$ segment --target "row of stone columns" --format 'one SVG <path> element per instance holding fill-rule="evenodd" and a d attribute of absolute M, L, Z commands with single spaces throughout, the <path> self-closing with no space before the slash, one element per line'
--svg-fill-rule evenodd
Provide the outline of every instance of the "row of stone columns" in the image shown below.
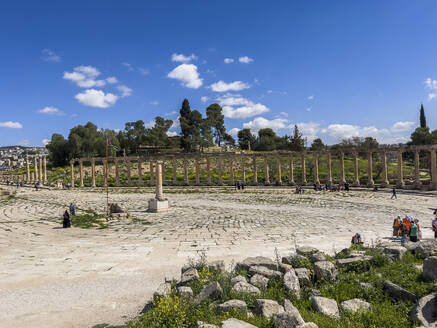
<path fill-rule="evenodd" d="M 27 183 L 38 182 L 46 184 L 47 182 L 47 156 L 45 155 L 39 155 L 33 156 L 33 161 L 34 171 L 30 172 L 31 161 L 29 155 L 26 155 L 26 181 Z"/>

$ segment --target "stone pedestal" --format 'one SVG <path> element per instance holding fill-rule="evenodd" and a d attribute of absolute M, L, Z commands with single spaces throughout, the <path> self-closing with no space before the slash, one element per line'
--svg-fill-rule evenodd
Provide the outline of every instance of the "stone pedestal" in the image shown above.
<path fill-rule="evenodd" d="M 163 163 L 162 161 L 157 161 L 156 164 L 156 195 L 154 199 L 150 199 L 148 203 L 148 212 L 159 213 L 166 212 L 170 210 L 169 201 L 163 197 L 163 192 L 162 184 L 163 180 L 162 169 Z"/>

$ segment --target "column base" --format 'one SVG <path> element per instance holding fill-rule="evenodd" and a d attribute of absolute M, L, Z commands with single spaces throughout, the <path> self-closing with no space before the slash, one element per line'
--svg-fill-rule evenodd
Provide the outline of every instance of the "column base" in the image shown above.
<path fill-rule="evenodd" d="M 354 181 L 351 186 L 355 187 L 359 187 L 360 186 L 360 182 L 357 180 L 358 181 Z"/>
<path fill-rule="evenodd" d="M 288 185 L 293 186 L 297 185 L 296 184 L 294 181 L 290 181 L 288 184 Z"/>
<path fill-rule="evenodd" d="M 381 187 L 388 187 L 389 185 L 389 181 L 384 181 L 381 183 Z"/>
<path fill-rule="evenodd" d="M 430 186 L 431 188 L 431 190 L 437 190 L 437 182 L 431 182 Z"/>
<path fill-rule="evenodd" d="M 367 183 L 367 187 L 374 187 L 375 185 L 374 181 L 372 180 Z"/>
<path fill-rule="evenodd" d="M 161 200 L 153 199 L 149 199 L 148 204 L 148 212 L 155 213 L 159 213 L 168 212 L 170 209 L 169 201 L 167 200 Z"/>

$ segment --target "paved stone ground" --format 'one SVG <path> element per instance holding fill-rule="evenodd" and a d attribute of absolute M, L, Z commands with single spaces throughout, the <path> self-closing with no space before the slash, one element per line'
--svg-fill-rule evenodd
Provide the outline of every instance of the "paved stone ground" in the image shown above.
<path fill-rule="evenodd" d="M 0 327 L 85 327 L 104 322 L 115 324 L 124 322 L 138 313 L 164 278 L 179 277 L 180 267 L 190 258 L 205 252 L 209 260 L 224 259 L 230 268 L 232 263 L 248 256 L 263 255 L 275 258 L 275 248 L 281 256 L 294 251 L 296 245 L 311 245 L 330 253 L 348 246 L 352 235 L 360 231 L 368 243 L 390 237 L 393 216 L 408 214 L 421 220 L 424 237 L 432 237 L 430 222 L 432 218 L 430 207 L 436 207 L 435 195 L 398 194 L 398 200 L 390 200 L 390 194 L 384 192 L 316 193 L 311 191 L 301 195 L 293 195 L 291 189 L 249 189 L 238 193 L 229 188 L 215 188 L 167 189 L 167 197 L 171 200 L 172 212 L 163 214 L 146 213 L 147 200 L 153 196 L 151 189 L 111 191 L 111 202 L 116 202 L 128 208 L 134 219 L 113 219 L 107 229 L 60 229 L 62 213 L 72 200 L 78 208 L 102 211 L 107 197 L 103 191 L 19 191 L 16 200 L 0 203 Z"/>

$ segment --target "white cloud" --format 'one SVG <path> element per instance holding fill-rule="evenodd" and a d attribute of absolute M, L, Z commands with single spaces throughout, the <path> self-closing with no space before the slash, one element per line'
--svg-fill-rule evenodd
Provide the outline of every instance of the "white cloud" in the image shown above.
<path fill-rule="evenodd" d="M 164 114 L 166 116 L 170 116 L 178 114 L 178 111 L 175 110 Z"/>
<path fill-rule="evenodd" d="M 84 105 L 92 107 L 105 108 L 109 107 L 115 104 L 119 97 L 110 93 L 105 94 L 102 90 L 89 89 L 84 92 L 77 94 L 75 97 L 78 101 Z"/>
<path fill-rule="evenodd" d="M 274 92 L 272 90 L 268 90 L 267 92 L 268 94 L 272 94 Z"/>
<path fill-rule="evenodd" d="M 239 131 L 242 129 L 236 128 L 232 128 L 229 132 L 229 134 L 233 136 L 237 136 Z"/>
<path fill-rule="evenodd" d="M 147 128 L 151 128 L 155 126 L 155 120 L 150 120 L 149 122 L 145 122 L 145 127 Z"/>
<path fill-rule="evenodd" d="M 310 95 L 312 96 L 308 96 L 307 99 L 309 100 L 313 100 L 314 99 L 314 95 Z"/>
<path fill-rule="evenodd" d="M 428 95 L 428 100 L 430 101 L 435 98 L 437 97 L 437 80 L 434 80 L 430 78 L 428 78 L 424 81 L 425 87 L 425 89 L 431 90 L 430 94 L 429 92 Z"/>
<path fill-rule="evenodd" d="M 437 97 L 437 93 L 429 93 L 428 96 L 428 100 L 430 101 L 436 97 Z"/>
<path fill-rule="evenodd" d="M 114 84 L 118 82 L 117 78 L 115 77 L 108 77 L 106 80 L 106 82 L 111 83 L 109 84 Z"/>
<path fill-rule="evenodd" d="M 59 110 L 60 109 L 53 107 L 47 106 L 42 109 L 38 110 L 39 113 L 50 115 L 63 115 L 63 112 Z"/>
<path fill-rule="evenodd" d="M 221 80 L 217 82 L 210 85 L 210 87 L 213 91 L 217 92 L 238 91 L 250 88 L 250 85 L 241 81 L 236 81 L 229 83 L 225 83 L 225 82 Z"/>
<path fill-rule="evenodd" d="M 182 86 L 195 89 L 199 88 L 203 83 L 203 79 L 200 78 L 197 70 L 197 66 L 193 64 L 181 64 L 174 69 L 167 75 L 169 78 L 176 79 L 180 81 Z"/>
<path fill-rule="evenodd" d="M 391 126 L 391 131 L 396 132 L 400 132 L 412 130 L 415 124 L 415 122 L 412 122 L 407 121 L 403 122 L 398 122 L 394 123 L 392 127 Z"/>
<path fill-rule="evenodd" d="M 307 140 L 311 142 L 312 141 L 318 137 L 317 135 L 320 131 L 320 125 L 319 123 L 311 122 L 303 122 L 301 123 L 297 123 L 297 125 L 299 129 L 303 136 L 307 138 Z M 294 125 L 290 125 L 290 128 L 294 128 Z"/>
<path fill-rule="evenodd" d="M 327 128 L 322 131 L 333 137 L 340 139 L 355 137 L 365 137 L 369 136 L 376 137 L 380 131 L 376 127 L 372 126 L 367 127 L 363 127 L 355 125 L 345 124 L 330 124 Z"/>
<path fill-rule="evenodd" d="M 144 76 L 149 75 L 150 73 L 150 71 L 149 70 L 144 68 L 138 67 L 139 72 Z"/>
<path fill-rule="evenodd" d="M 159 105 L 159 102 L 155 100 L 156 101 L 153 101 L 149 104 L 155 105 Z"/>
<path fill-rule="evenodd" d="M 100 73 L 98 69 L 94 67 L 90 66 L 79 66 L 74 68 L 73 72 L 64 72 L 63 78 L 77 84 L 80 87 L 86 88 L 95 87 L 102 87 L 107 83 L 103 80 L 96 80 L 96 77 L 100 75 Z"/>
<path fill-rule="evenodd" d="M 128 71 L 132 71 L 134 70 L 131 64 L 126 62 L 123 62 L 122 65 L 126 67 Z"/>
<path fill-rule="evenodd" d="M 173 121 L 173 122 L 170 128 L 171 129 L 175 129 L 179 127 L 180 125 L 179 117 L 178 117 L 174 120 Z"/>
<path fill-rule="evenodd" d="M 46 61 L 55 62 L 59 62 L 61 61 L 61 57 L 52 51 L 51 49 L 46 48 L 42 50 L 42 56 L 41 58 Z"/>
<path fill-rule="evenodd" d="M 11 128 L 17 129 L 22 128 L 23 128 L 22 124 L 18 122 L 7 121 L 5 122 L 0 122 L 0 127 Z"/>
<path fill-rule="evenodd" d="M 254 61 L 253 59 L 247 56 L 242 56 L 244 57 L 239 57 L 239 62 L 242 63 L 248 64 L 249 63 Z"/>
<path fill-rule="evenodd" d="M 234 59 L 230 58 L 225 58 L 224 61 L 224 63 L 229 64 L 229 63 L 233 63 L 234 61 Z"/>
<path fill-rule="evenodd" d="M 122 93 L 121 96 L 122 98 L 130 96 L 132 93 L 132 89 L 124 85 L 121 85 L 117 86 L 117 89 Z"/>
<path fill-rule="evenodd" d="M 172 53 L 171 60 L 174 62 L 178 62 L 187 63 L 197 59 L 197 56 L 193 54 L 189 55 L 191 56 L 186 56 L 182 54 L 178 54 L 174 53 L 173 55 Z"/>
<path fill-rule="evenodd" d="M 243 128 L 247 128 L 256 133 L 258 131 L 261 129 L 266 128 L 270 128 L 275 131 L 286 128 L 288 127 L 287 122 L 288 124 L 288 120 L 280 118 L 269 120 L 262 117 L 258 117 L 253 120 L 246 123 L 243 123 Z"/>
<path fill-rule="evenodd" d="M 220 102 L 219 103 L 223 108 L 223 113 L 225 117 L 230 118 L 236 119 L 241 118 L 247 118 L 253 116 L 259 115 L 269 111 L 269 108 L 264 105 L 260 103 L 255 103 L 239 95 L 226 94 L 216 99 Z"/>
<path fill-rule="evenodd" d="M 210 98 L 206 96 L 202 96 L 201 98 L 201 102 L 204 103 L 206 103 L 209 99 Z"/>
<path fill-rule="evenodd" d="M 43 146 L 45 146 L 52 140 L 48 139 L 43 139 L 41 143 L 42 143 Z"/>
<path fill-rule="evenodd" d="M 179 135 L 178 134 L 178 133 L 174 131 L 167 131 L 167 136 L 171 137 Z"/>

